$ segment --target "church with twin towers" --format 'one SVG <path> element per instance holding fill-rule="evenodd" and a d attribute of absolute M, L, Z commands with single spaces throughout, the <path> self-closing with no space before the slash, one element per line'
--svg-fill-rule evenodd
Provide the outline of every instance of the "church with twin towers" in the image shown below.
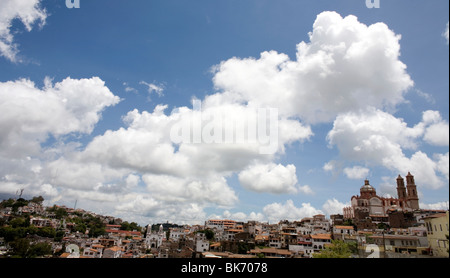
<path fill-rule="evenodd" d="M 405 212 L 414 211 L 419 209 L 419 201 L 417 187 L 414 180 L 414 176 L 409 172 L 406 176 L 406 186 L 405 184 L 405 180 L 399 175 L 396 180 L 397 184 L 397 198 L 390 197 L 388 198 L 378 196 L 374 187 L 370 185 L 369 180 L 365 179 L 365 184 L 360 189 L 360 195 L 355 195 L 351 197 L 351 206 L 343 208 L 343 214 L 345 219 L 350 219 L 355 218 L 355 212 L 358 211 L 365 212 L 372 216 L 384 217 L 388 215 L 388 211 L 393 210 L 400 210 Z"/>

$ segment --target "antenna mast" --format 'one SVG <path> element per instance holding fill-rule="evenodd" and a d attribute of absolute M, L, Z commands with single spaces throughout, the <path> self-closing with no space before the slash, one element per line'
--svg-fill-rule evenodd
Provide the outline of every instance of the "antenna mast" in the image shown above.
<path fill-rule="evenodd" d="M 16 195 L 18 195 L 18 199 L 20 199 L 22 196 L 24 189 L 22 189 L 24 188 L 20 189 L 16 191 Z"/>

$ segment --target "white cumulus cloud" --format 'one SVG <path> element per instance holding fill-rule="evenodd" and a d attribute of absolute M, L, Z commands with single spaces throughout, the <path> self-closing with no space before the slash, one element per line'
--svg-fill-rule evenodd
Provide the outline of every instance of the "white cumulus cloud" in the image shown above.
<path fill-rule="evenodd" d="M 274 203 L 267 205 L 263 208 L 263 212 L 266 217 L 270 222 L 274 222 L 278 223 L 281 220 L 288 220 L 292 221 L 299 220 L 306 217 L 311 217 L 318 214 L 323 214 L 322 211 L 315 208 L 309 203 L 302 203 L 300 207 L 296 207 L 292 200 L 288 200 L 284 203 Z"/>
<path fill-rule="evenodd" d="M 425 153 L 417 149 L 421 139 L 430 132 L 429 128 L 441 122 L 439 114 L 432 111 L 426 111 L 421 122 L 412 127 L 408 127 L 406 123 L 401 119 L 397 118 L 390 114 L 376 109 L 369 109 L 358 113 L 352 112 L 339 115 L 336 119 L 332 130 L 328 133 L 327 138 L 331 146 L 336 146 L 343 158 L 352 161 L 365 161 L 370 164 L 375 165 L 380 165 L 399 173 L 409 172 L 414 173 L 419 184 L 426 187 L 437 189 L 444 185 L 442 178 L 437 174 L 441 171 L 439 167 L 438 161 L 432 159 Z M 408 150 L 417 151 L 409 157 L 406 156 L 404 150 Z"/>
<path fill-rule="evenodd" d="M 334 198 L 326 201 L 322 208 L 327 215 L 339 214 L 343 214 L 343 208 L 349 206 L 350 206 L 350 202 L 344 203 L 338 201 L 338 200 Z"/>
<path fill-rule="evenodd" d="M 383 23 L 378 23 L 368 26 L 359 22 L 357 18 L 351 15 L 344 18 L 335 12 L 324 12 L 318 15 L 309 36 L 310 42 L 302 42 L 297 45 L 297 60 L 293 61 L 285 54 L 274 51 L 262 52 L 260 58 L 232 58 L 213 67 L 215 87 L 226 95 L 236 101 L 246 102 L 262 107 L 270 106 L 279 108 L 282 115 L 289 116 L 297 116 L 309 123 L 327 122 L 332 120 L 340 113 L 346 111 L 356 111 L 367 106 L 389 109 L 404 101 L 404 93 L 414 84 L 406 71 L 406 66 L 399 60 L 400 52 L 399 37 Z"/>
<path fill-rule="evenodd" d="M 297 184 L 296 167 L 292 164 L 285 166 L 278 164 L 270 163 L 272 164 L 258 165 L 253 165 L 239 173 L 239 180 L 244 188 L 257 192 L 270 192 L 279 194 L 282 193 L 295 193 L 299 190 L 296 187 Z M 309 192 L 307 189 L 306 187 L 306 191 Z"/>
<path fill-rule="evenodd" d="M 120 99 L 111 93 L 102 80 L 97 77 L 89 79 L 75 79 L 67 78 L 53 85 L 47 78 L 45 87 L 41 89 L 36 87 L 34 83 L 27 79 L 21 79 L 16 81 L 0 82 L 0 108 L 3 114 L 0 120 L 0 147 L 0 153 L 16 157 L 39 153 L 40 143 L 44 143 L 49 135 L 57 137 L 72 133 L 91 133 L 94 127 L 100 119 L 103 109 L 118 103 Z"/>
<path fill-rule="evenodd" d="M 343 169 L 344 174 L 350 179 L 363 179 L 367 177 L 369 173 L 370 170 L 367 168 L 359 166 L 355 166 L 351 168 L 347 167 Z"/>
<path fill-rule="evenodd" d="M 0 56 L 3 56 L 13 62 L 20 62 L 17 56 L 19 51 L 18 46 L 14 41 L 14 35 L 11 31 L 12 21 L 18 19 L 24 26 L 27 31 L 31 31 L 34 25 L 38 23 L 40 27 L 44 25 L 47 17 L 47 12 L 40 7 L 41 0 L 2 0 L 0 3 Z"/>

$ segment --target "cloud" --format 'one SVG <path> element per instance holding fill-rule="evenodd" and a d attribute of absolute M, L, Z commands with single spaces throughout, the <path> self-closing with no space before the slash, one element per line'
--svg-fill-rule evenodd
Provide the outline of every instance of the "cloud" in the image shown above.
<path fill-rule="evenodd" d="M 56 159 L 43 164 L 42 176 L 52 180 L 51 184 L 58 184 L 62 194 L 84 200 L 86 207 L 102 200 L 104 208 L 125 215 L 126 211 L 136 219 L 141 217 L 174 219 L 165 209 L 175 214 L 179 211 L 195 207 L 197 215 L 204 217 L 203 210 L 209 207 L 231 208 L 239 202 L 235 189 L 228 185 L 227 178 L 233 174 L 247 170 L 247 174 L 255 170 L 251 165 L 267 165 L 267 169 L 261 173 L 271 178 L 272 183 L 250 185 L 244 182 L 243 186 L 258 186 L 252 189 L 270 193 L 294 193 L 298 190 L 310 195 L 311 190 L 308 186 L 298 187 L 294 165 L 278 165 L 272 162 L 276 158 L 275 154 L 260 154 L 259 149 L 265 142 L 246 140 L 242 142 L 205 142 L 201 140 L 197 143 L 189 141 L 174 142 L 170 132 L 177 126 L 182 130 L 192 130 L 192 124 L 198 115 L 203 116 L 202 128 L 220 126 L 225 134 L 230 130 L 236 136 L 241 136 L 236 126 L 228 123 L 241 123 L 248 117 L 256 117 L 258 110 L 239 104 L 216 104 L 207 97 L 199 111 L 195 108 L 180 107 L 166 113 L 167 105 L 157 105 L 152 112 L 133 110 L 127 113 L 123 118 L 125 126 L 116 130 L 108 130 L 103 134 L 94 137 L 84 148 L 74 147 L 56 155 Z M 277 152 L 282 154 L 284 144 L 305 139 L 311 135 L 311 130 L 294 120 L 280 119 L 280 128 L 291 131 L 278 138 Z M 217 116 L 225 125 L 211 121 L 212 116 Z M 152 208 L 152 214 L 138 207 L 141 203 L 144 208 Z M 133 183 L 123 182 L 131 178 Z M 195 217 L 189 219 L 198 221 Z M 182 220 L 181 216 L 175 220 Z"/>
<path fill-rule="evenodd" d="M 302 203 L 300 208 L 296 207 L 292 200 L 288 200 L 284 203 L 274 203 L 267 205 L 263 208 L 263 212 L 266 217 L 270 222 L 274 222 L 278 223 L 281 220 L 291 220 L 289 221 L 300 220 L 306 217 L 311 217 L 318 214 L 323 214 L 323 212 L 312 207 L 310 203 Z"/>
<path fill-rule="evenodd" d="M 445 153 L 447 154 L 436 154 L 435 157 L 435 161 L 437 161 L 437 165 L 436 166 L 438 171 L 444 175 L 446 178 L 448 182 L 449 178 L 449 152 Z"/>
<path fill-rule="evenodd" d="M 123 84 L 121 84 L 125 87 L 124 91 L 125 89 L 125 92 L 128 92 L 126 93 L 131 92 L 136 94 L 138 93 L 137 89 L 134 88 L 130 86 L 129 85 L 127 82 L 123 82 Z"/>
<path fill-rule="evenodd" d="M 394 154 L 400 154 L 402 148 L 413 149 L 417 148 L 417 139 L 423 134 L 424 130 L 422 123 L 411 128 L 401 119 L 396 118 L 390 114 L 374 108 L 370 108 L 357 112 L 350 112 L 339 115 L 334 122 L 333 129 L 327 134 L 327 139 L 331 145 L 337 145 L 341 153 L 345 158 L 355 160 L 363 160 L 369 157 L 377 161 L 382 161 L 384 157 Z"/>
<path fill-rule="evenodd" d="M 155 175 L 145 174 L 143 179 L 147 187 L 147 191 L 152 194 L 152 196 L 158 200 L 168 202 L 175 202 L 182 203 L 191 202 L 204 205 L 213 204 L 219 206 L 233 206 L 237 201 L 237 197 L 232 189 L 228 185 L 224 177 L 219 176 L 201 180 L 202 179 L 193 179 L 188 177 L 184 178 L 175 177 L 167 175 Z"/>
<path fill-rule="evenodd" d="M 343 208 L 349 206 L 350 206 L 350 202 L 344 203 L 339 202 L 337 199 L 333 198 L 326 201 L 322 208 L 327 215 L 339 214 L 343 214 Z"/>
<path fill-rule="evenodd" d="M 130 172 L 129 171 L 114 169 L 102 165 L 96 162 L 89 162 L 81 160 L 79 156 L 68 153 L 63 156 L 53 161 L 46 163 L 44 173 L 47 177 L 51 178 L 52 184 L 58 184 L 61 188 L 99 192 L 105 191 L 105 187 L 114 183 L 127 177 Z M 117 189 L 115 192 L 121 191 Z"/>
<path fill-rule="evenodd" d="M 139 84 L 147 86 L 147 89 L 149 94 L 156 93 L 159 97 L 163 96 L 164 86 L 162 84 L 158 85 L 157 85 L 153 83 L 148 83 L 144 81 L 141 81 Z"/>
<path fill-rule="evenodd" d="M 423 112 L 423 122 L 428 125 L 426 128 L 423 140 L 432 145 L 439 146 L 449 146 L 449 123 L 443 120 L 439 112 L 437 111 L 432 111 L 431 110 Z"/>
<path fill-rule="evenodd" d="M 18 46 L 14 41 L 14 36 L 11 31 L 11 28 L 13 20 L 17 19 L 21 21 L 27 31 L 30 32 L 35 24 L 39 23 L 40 28 L 44 25 L 47 15 L 46 11 L 40 7 L 41 0 L 2 0 L 0 3 L 0 55 L 13 62 L 22 62 L 17 56 L 19 51 Z"/>
<path fill-rule="evenodd" d="M 297 60 L 292 62 L 286 54 L 270 51 L 262 52 L 260 58 L 232 58 L 213 67 L 213 81 L 217 92 L 203 98 L 200 107 L 178 107 L 167 113 L 167 105 L 157 105 L 152 112 L 132 110 L 123 117 L 125 127 L 108 131 L 95 137 L 85 148 L 72 151 L 47 166 L 54 173 L 59 166 L 59 173 L 66 173 L 79 184 L 54 178 L 63 186 L 75 192 L 80 189 L 95 194 L 114 194 L 115 198 L 127 198 L 115 207 L 120 211 L 130 210 L 141 216 L 161 217 L 168 215 L 162 208 L 178 211 L 195 203 L 197 215 L 208 206 L 232 207 L 238 200 L 235 190 L 227 184 L 227 178 L 236 172 L 242 187 L 252 191 L 276 194 L 313 193 L 309 185 L 299 186 L 294 164 L 282 165 L 275 160 L 284 153 L 287 145 L 308 140 L 314 135 L 309 124 L 328 122 L 344 111 L 356 111 L 369 105 L 381 108 L 392 108 L 404 101 L 403 96 L 408 88 L 413 84 L 406 71 L 405 65 L 399 61 L 399 37 L 381 23 L 368 26 L 361 23 L 353 15 L 343 18 L 335 12 L 325 12 L 318 15 L 308 42 L 297 44 Z M 260 109 L 276 109 L 278 130 L 275 147 L 270 154 L 261 154 L 261 147 L 267 147 L 267 141 L 251 138 L 249 131 L 256 126 Z M 270 204 L 263 209 L 267 219 L 300 218 L 320 212 L 307 203 L 296 209 L 291 200 L 283 204 Z M 131 174 L 139 175 L 144 186 L 139 187 L 143 195 L 139 196 L 119 182 Z M 149 93 L 163 94 L 164 86 L 143 81 L 141 85 L 147 86 Z M 196 124 L 200 125 L 200 134 L 195 133 Z M 155 211 L 149 214 L 146 209 Z"/>
<path fill-rule="evenodd" d="M 304 186 L 299 186 L 298 191 L 306 195 L 313 195 L 314 193 L 314 192 L 309 185 L 302 185 Z"/>
<path fill-rule="evenodd" d="M 372 108 L 358 113 L 352 112 L 342 114 L 337 117 L 334 123 L 333 128 L 327 135 L 327 139 L 330 145 L 338 148 L 341 157 L 350 161 L 362 161 L 374 165 L 380 165 L 399 173 L 411 171 L 416 177 L 416 181 L 421 185 L 430 188 L 436 189 L 442 187 L 444 183 L 438 173 L 439 168 L 436 160 L 431 159 L 428 155 L 421 151 L 417 151 L 409 158 L 405 155 L 404 150 L 415 151 L 418 147 L 422 138 L 426 141 L 430 142 L 434 144 L 442 141 L 436 141 L 438 137 L 431 139 L 426 134 L 434 133 L 434 129 L 429 129 L 437 124 L 442 124 L 442 120 L 438 112 L 434 111 L 427 111 L 423 113 L 422 121 L 411 128 L 401 119 L 395 117 L 388 113 Z"/>
<path fill-rule="evenodd" d="M 110 130 L 92 140 L 81 154 L 86 161 L 96 161 L 110 167 L 128 169 L 142 173 L 170 175 L 182 177 L 202 178 L 218 174 L 224 176 L 243 170 L 254 162 L 266 163 L 274 159 L 274 155 L 265 155 L 260 153 L 260 148 L 268 143 L 255 139 L 246 138 L 247 134 L 240 131 L 251 128 L 251 122 L 245 124 L 242 130 L 235 125 L 245 122 L 242 120 L 251 117 L 256 118 L 257 110 L 239 104 L 214 106 L 206 100 L 201 111 L 184 107 L 174 109 L 169 115 L 165 113 L 167 106 L 159 104 L 152 113 L 147 112 L 131 111 L 123 118 L 128 127 L 112 131 Z M 309 129 L 294 121 L 281 119 L 280 125 L 300 132 L 287 136 L 281 136 L 277 138 L 278 152 L 282 152 L 282 148 L 287 142 L 298 141 L 309 137 L 311 133 Z M 221 136 L 211 136 L 210 131 L 221 133 Z M 188 134 L 178 138 L 178 131 Z M 227 142 L 227 134 L 231 134 L 231 140 Z M 198 142 L 194 140 L 197 132 L 199 136 Z M 194 128 L 197 123 L 199 127 L 198 132 Z M 236 137 L 242 137 L 242 141 L 237 141 Z M 157 157 L 160 159 L 147 159 L 150 157 Z M 219 121 L 213 121 L 214 116 Z"/>
<path fill-rule="evenodd" d="M 100 119 L 102 111 L 107 107 L 117 104 L 121 100 L 112 94 L 101 79 L 94 77 L 88 79 L 75 79 L 67 78 L 54 84 L 49 78 L 45 78 L 45 87 L 37 88 L 33 82 L 27 79 L 21 79 L 16 81 L 0 82 L 0 109 L 4 115 L 0 118 L 0 162 L 1 192 L 11 192 L 10 185 L 16 188 L 26 188 L 26 194 L 46 195 L 44 197 L 54 198 L 63 188 L 79 188 L 88 183 L 92 185 L 95 181 L 102 182 L 105 174 L 98 165 L 78 164 L 73 161 L 75 157 L 69 155 L 81 145 L 75 142 L 65 143 L 66 139 L 76 137 L 83 134 L 90 134 Z"/>
<path fill-rule="evenodd" d="M 323 167 L 323 170 L 328 172 L 329 171 L 333 171 L 335 168 L 334 164 L 331 160 L 330 162 L 325 163 Z"/>
<path fill-rule="evenodd" d="M 424 209 L 439 210 L 449 210 L 449 202 L 447 201 L 445 202 L 441 202 L 430 204 L 420 203 L 420 207 Z"/>
<path fill-rule="evenodd" d="M 442 35 L 447 41 L 447 44 L 449 44 L 449 23 L 447 23 L 446 28 Z"/>
<path fill-rule="evenodd" d="M 0 127 L 1 131 L 0 138 L 1 154 L 16 158 L 39 154 L 40 144 L 46 141 L 49 135 L 58 137 L 72 133 L 90 134 L 100 119 L 100 115 L 104 108 L 115 105 L 119 102 L 119 98 L 113 95 L 105 85 L 103 81 L 97 77 L 89 79 L 75 79 L 67 78 L 60 82 L 53 85 L 50 80 L 46 79 L 46 86 L 41 89 L 37 88 L 33 82 L 27 79 L 21 79 L 16 81 L 0 82 L 0 107 L 3 114 L 0 120 Z"/>
<path fill-rule="evenodd" d="M 343 169 L 344 174 L 350 179 L 357 179 L 359 180 L 367 177 L 369 173 L 370 170 L 367 168 L 359 166 L 355 166 L 351 168 L 347 167 Z"/>
<path fill-rule="evenodd" d="M 433 96 L 433 95 L 430 94 L 422 91 L 419 89 L 415 89 L 415 93 L 419 96 L 424 99 L 429 103 L 431 104 L 435 104 L 436 102 L 436 101 Z"/>
<path fill-rule="evenodd" d="M 244 170 L 239 173 L 239 181 L 243 187 L 249 190 L 257 192 L 269 192 L 277 194 L 286 193 L 294 193 L 298 192 L 297 185 L 296 167 L 292 164 L 285 166 L 279 164 L 269 163 L 271 164 L 259 165 L 253 165 Z M 302 190 L 308 192 L 307 188 Z"/>
<path fill-rule="evenodd" d="M 293 200 L 287 200 L 283 203 L 273 203 L 265 205 L 262 213 L 250 212 L 251 213 L 235 212 L 230 212 L 229 210 L 225 210 L 222 215 L 212 214 L 208 216 L 208 219 L 231 219 L 244 222 L 253 220 L 255 221 L 277 223 L 283 220 L 298 221 L 304 218 L 313 216 L 319 214 L 324 214 L 324 211 L 327 215 L 338 214 L 342 214 L 342 209 L 345 207 L 350 205 L 350 202 L 342 203 L 335 199 L 328 199 L 323 206 L 323 211 L 315 208 L 309 203 L 302 203 L 300 207 L 296 206 Z"/>
<path fill-rule="evenodd" d="M 262 213 L 258 213 L 252 212 L 248 214 L 241 212 L 237 212 L 233 213 L 228 210 L 226 210 L 221 214 L 223 215 L 219 215 L 213 214 L 208 216 L 208 219 L 232 219 L 236 221 L 240 221 L 244 222 L 251 221 L 258 221 L 262 222 L 267 221 L 265 217 Z"/>
<path fill-rule="evenodd" d="M 295 165 L 276 162 L 291 143 L 308 141 L 314 136 L 311 124 L 335 122 L 327 138 L 330 147 L 336 146 L 344 159 L 389 167 L 402 172 L 412 170 L 419 181 L 419 171 L 426 186 L 439 187 L 443 183 L 437 173 L 448 177 L 448 155 L 437 154 L 431 159 L 420 151 L 407 158 L 403 150 L 416 151 L 422 141 L 434 145 L 449 145 L 440 129 L 447 124 L 435 110 L 424 113 L 422 122 L 412 127 L 387 112 L 405 101 L 404 96 L 413 83 L 400 59 L 400 37 L 382 23 L 366 26 L 354 16 L 342 17 L 334 12 L 323 12 L 317 16 L 307 42 L 297 44 L 296 60 L 291 60 L 288 55 L 274 51 L 262 52 L 259 58 L 231 58 L 213 67 L 213 81 L 216 91 L 202 99 L 201 106 L 181 107 L 168 111 L 168 105 L 159 104 L 151 111 L 132 110 L 123 116 L 123 127 L 105 131 L 83 145 L 74 137 L 92 133 L 105 108 L 115 105 L 121 100 L 111 92 L 100 78 L 80 79 L 67 78 L 55 84 L 48 77 L 42 89 L 27 79 L 0 83 L 0 107 L 5 116 L 0 119 L 0 188 L 7 191 L 24 185 L 32 192 L 42 191 L 51 198 L 81 200 L 86 209 L 102 207 L 105 211 L 117 213 L 127 219 L 147 219 L 183 223 L 204 221 L 206 208 L 215 207 L 228 209 L 223 215 L 239 219 L 297 220 L 323 212 L 306 203 L 296 206 L 292 200 L 265 205 L 262 213 L 229 212 L 239 201 L 235 188 L 226 180 L 236 174 L 242 187 L 248 190 L 273 194 L 314 194 L 309 185 L 299 185 Z M 250 133 L 271 119 L 271 114 L 261 116 L 261 111 L 276 111 L 276 140 L 262 136 L 268 132 Z M 343 169 L 348 178 L 356 178 L 368 173 L 368 168 L 354 167 Z M 164 95 L 164 85 L 142 81 L 150 94 Z M 334 199 L 324 203 L 323 210 L 329 213 L 339 210 L 343 204 Z M 335 171 L 343 168 L 340 161 L 331 161 L 323 167 L 325 171 Z M 28 19 L 30 24 L 46 18 L 42 16 Z M 132 92 L 136 90 L 123 82 L 125 91 Z M 273 147 L 271 153 L 261 153 L 262 148 Z M 15 50 L 12 40 L 9 45 Z"/>
<path fill-rule="evenodd" d="M 123 197 L 115 208 L 114 213 L 125 219 L 133 219 L 141 223 L 148 223 L 149 219 L 153 219 L 156 221 L 161 221 L 161 218 L 173 223 L 186 224 L 193 224 L 191 223 L 203 224 L 206 217 L 203 207 L 195 203 L 168 203 L 159 201 L 146 194 L 129 193 Z"/>
<path fill-rule="evenodd" d="M 279 108 L 281 116 L 298 117 L 308 123 L 331 122 L 339 113 L 350 111 L 357 111 L 368 106 L 379 108 L 393 109 L 398 104 L 404 102 L 404 94 L 414 84 L 406 71 L 406 66 L 399 60 L 400 52 L 399 37 L 383 23 L 378 23 L 368 26 L 359 22 L 355 16 L 342 17 L 335 12 L 323 12 L 317 16 L 313 29 L 309 34 L 310 42 L 302 42 L 297 45 L 296 61 L 291 61 L 287 55 L 273 51 L 262 52 L 260 58 L 231 58 L 213 67 L 213 80 L 215 87 L 230 99 L 262 107 L 270 106 Z"/>

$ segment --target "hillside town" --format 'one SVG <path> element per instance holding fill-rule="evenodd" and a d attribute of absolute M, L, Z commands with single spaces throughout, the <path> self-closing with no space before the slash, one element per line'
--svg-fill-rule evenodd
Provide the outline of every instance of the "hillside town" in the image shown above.
<path fill-rule="evenodd" d="M 320 214 L 293 221 L 283 220 L 276 223 L 266 223 L 255 221 L 242 222 L 223 219 L 209 219 L 202 225 L 180 225 L 169 223 L 156 223 L 141 227 L 136 223 L 83 210 L 59 206 L 43 207 L 43 197 L 35 197 L 28 201 L 22 198 L 5 200 L 0 203 L 0 257 L 91 258 L 314 258 L 319 257 L 388 258 L 418 258 L 449 257 L 449 210 L 419 209 L 413 179 L 409 173 L 407 177 L 407 191 L 399 175 L 398 182 L 399 198 L 379 198 L 367 179 L 360 190 L 361 195 L 352 196 L 352 206 L 344 209 L 344 213 L 327 216 Z"/>

